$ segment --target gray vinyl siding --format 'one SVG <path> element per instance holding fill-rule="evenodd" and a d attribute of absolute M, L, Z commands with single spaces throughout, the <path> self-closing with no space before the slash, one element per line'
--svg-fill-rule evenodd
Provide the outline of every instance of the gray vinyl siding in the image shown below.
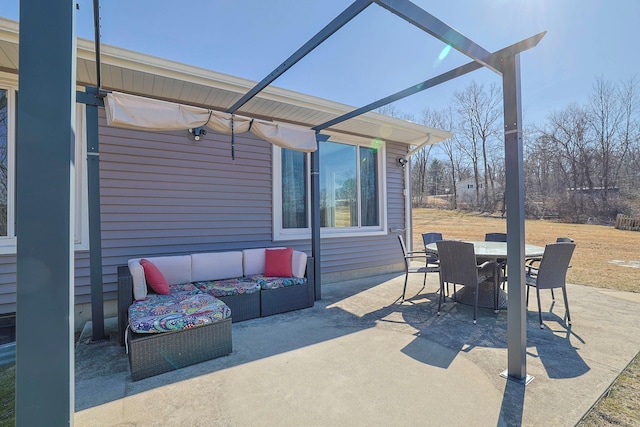
<path fill-rule="evenodd" d="M 271 149 L 269 144 L 246 133 L 234 136 L 235 160 L 231 159 L 231 136 L 210 132 L 199 141 L 188 139 L 186 131 L 166 132 L 141 132 L 101 126 L 100 135 L 101 210 L 105 290 L 115 289 L 116 266 L 126 264 L 128 258 L 272 246 L 271 221 Z M 82 294 L 91 292 L 88 287 Z"/>
<path fill-rule="evenodd" d="M 15 255 L 4 255 L 0 257 L 0 314 L 15 312 L 16 302 L 16 259 Z"/>
<path fill-rule="evenodd" d="M 276 246 L 291 246 L 310 254 L 310 240 L 272 242 L 272 166 L 271 145 L 247 133 L 235 135 L 235 161 L 231 157 L 231 136 L 210 131 L 198 142 L 189 139 L 186 131 L 164 132 L 137 131 L 107 127 L 103 109 L 100 109 L 100 153 L 102 246 L 105 300 L 116 299 L 117 266 L 126 264 L 128 258 Z M 376 274 L 384 269 L 398 271 L 402 260 L 396 235 L 389 233 L 385 235 L 342 238 L 324 238 L 321 243 L 321 267 L 323 275 L 337 279 Z M 395 158 L 406 153 L 406 145 L 388 142 L 386 152 L 387 228 L 404 228 L 403 169 L 395 165 Z M 15 255 L 0 256 L 0 313 L 15 312 Z M 78 251 L 75 256 L 75 303 L 79 304 L 91 302 L 89 251 Z"/>

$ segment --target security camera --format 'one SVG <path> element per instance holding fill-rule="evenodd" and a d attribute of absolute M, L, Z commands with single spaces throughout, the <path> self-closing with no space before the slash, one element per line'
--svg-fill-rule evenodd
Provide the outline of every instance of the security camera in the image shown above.
<path fill-rule="evenodd" d="M 401 166 L 404 167 L 408 162 L 408 160 L 406 158 L 402 157 L 398 157 L 396 160 L 397 166 Z"/>
<path fill-rule="evenodd" d="M 207 131 L 201 128 L 190 128 L 189 130 L 189 134 L 192 136 L 195 141 L 199 141 L 201 137 L 202 136 L 206 135 Z"/>

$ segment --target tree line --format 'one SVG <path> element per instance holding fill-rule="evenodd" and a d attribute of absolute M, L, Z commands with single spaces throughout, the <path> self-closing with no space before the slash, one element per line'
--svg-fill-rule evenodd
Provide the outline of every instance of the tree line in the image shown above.
<path fill-rule="evenodd" d="M 640 87 L 636 77 L 620 83 L 614 83 L 598 76 L 584 105 L 575 103 L 549 113 L 542 124 L 524 124 L 523 139 L 526 214 L 531 218 L 557 217 L 570 222 L 611 222 L 618 214 L 637 215 L 640 211 Z M 413 205 L 442 207 L 504 213 L 505 168 L 504 161 L 503 107 L 501 89 L 496 85 L 485 86 L 474 81 L 454 94 L 448 106 L 441 110 L 424 109 L 419 121 L 426 126 L 449 130 L 454 134 L 453 138 L 433 146 L 427 146 L 415 154 L 411 159 Z M 391 105 L 378 110 L 385 114 L 411 119 Z"/>

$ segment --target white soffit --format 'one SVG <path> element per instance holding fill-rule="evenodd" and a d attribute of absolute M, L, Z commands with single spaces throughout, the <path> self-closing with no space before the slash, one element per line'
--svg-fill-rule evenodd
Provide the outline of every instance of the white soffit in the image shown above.
<path fill-rule="evenodd" d="M 224 111 L 254 86 L 256 82 L 107 45 L 101 45 L 101 72 L 103 89 L 125 92 L 165 100 Z M 318 125 L 354 110 L 354 107 L 276 87 L 268 86 L 236 112 L 247 116 L 296 124 L 311 127 Z M 418 124 L 372 112 L 369 112 L 333 126 L 327 130 L 371 138 L 376 138 L 408 144 L 424 139 L 430 133 L 432 137 L 430 143 L 435 143 L 451 137 L 450 132 L 426 127 Z M 0 71 L 16 74 L 18 65 L 18 22 L 0 18 Z M 96 86 L 94 42 L 78 38 L 77 79 L 79 85 Z"/>

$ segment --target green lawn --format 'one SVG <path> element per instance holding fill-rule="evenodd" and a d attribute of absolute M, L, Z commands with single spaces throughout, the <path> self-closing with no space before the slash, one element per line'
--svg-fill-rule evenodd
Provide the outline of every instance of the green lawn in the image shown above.
<path fill-rule="evenodd" d="M 14 426 L 15 422 L 15 395 L 14 391 L 15 385 L 15 364 L 11 364 L 0 367 L 0 427 L 5 427 Z"/>

